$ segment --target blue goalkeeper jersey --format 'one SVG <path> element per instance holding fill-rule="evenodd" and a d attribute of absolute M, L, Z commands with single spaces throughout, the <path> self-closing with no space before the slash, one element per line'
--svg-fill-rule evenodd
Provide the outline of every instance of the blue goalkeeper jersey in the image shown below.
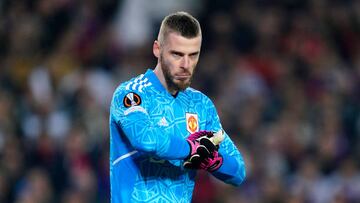
<path fill-rule="evenodd" d="M 196 170 L 184 169 L 182 165 L 190 150 L 186 139 L 190 134 L 200 130 L 218 131 L 222 128 L 214 105 L 210 99 L 200 92 L 191 88 L 181 91 L 174 97 L 164 88 L 152 70 L 147 70 L 147 72 L 119 85 L 114 93 L 110 109 L 110 169 L 111 203 L 126 202 L 191 202 L 195 182 Z M 242 156 L 227 134 L 225 132 L 225 139 L 220 145 L 219 151 L 223 158 L 223 164 L 216 172 L 211 173 L 217 178 L 229 184 L 238 185 L 242 182 L 245 176 L 245 166 Z"/>

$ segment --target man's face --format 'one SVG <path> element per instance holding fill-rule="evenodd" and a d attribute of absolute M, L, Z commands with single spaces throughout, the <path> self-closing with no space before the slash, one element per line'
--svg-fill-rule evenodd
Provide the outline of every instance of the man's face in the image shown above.
<path fill-rule="evenodd" d="M 182 36 L 176 33 L 169 33 L 163 44 L 160 49 L 160 54 L 159 59 L 161 66 L 162 71 L 167 85 L 168 90 L 173 91 L 181 91 L 187 88 L 190 84 L 193 76 L 194 70 L 198 62 L 200 52 L 201 44 L 201 36 L 189 39 Z"/>

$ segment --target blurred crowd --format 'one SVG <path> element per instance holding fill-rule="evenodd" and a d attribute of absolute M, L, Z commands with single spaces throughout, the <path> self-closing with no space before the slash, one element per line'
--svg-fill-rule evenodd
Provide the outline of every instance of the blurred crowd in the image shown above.
<path fill-rule="evenodd" d="M 360 1 L 350 0 L 341 1 L 313 0 L 244 0 L 238 1 L 204 0 L 200 1 L 152 0 L 105 0 L 101 1 L 57 0 L 1 0 L 0 5 L 0 202 L 46 203 L 51 202 L 68 203 L 109 202 L 109 135 L 108 126 L 109 106 L 113 91 L 119 83 L 139 74 L 156 65 L 156 60 L 152 53 L 152 42 L 156 37 L 161 20 L 168 13 L 179 10 L 188 11 L 199 19 L 203 30 L 203 45 L 199 63 L 193 82 L 193 87 L 207 94 L 215 103 L 224 128 L 243 154 L 247 167 L 247 178 L 243 185 L 237 188 L 222 183 L 206 173 L 200 173 L 194 194 L 193 202 L 258 203 L 347 203 L 360 202 L 360 172 L 359 168 L 360 152 Z"/>

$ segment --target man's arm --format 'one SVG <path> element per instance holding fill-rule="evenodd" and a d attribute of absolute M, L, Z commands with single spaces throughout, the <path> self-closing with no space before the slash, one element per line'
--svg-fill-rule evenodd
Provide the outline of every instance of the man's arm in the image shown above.
<path fill-rule="evenodd" d="M 148 107 L 148 102 L 145 94 L 135 91 L 126 91 L 119 89 L 114 94 L 111 106 L 111 115 L 122 130 L 131 144 L 136 150 L 149 153 L 163 159 L 173 160 L 178 159 L 184 159 L 189 155 L 190 149 L 189 145 L 185 139 L 175 135 L 169 134 L 150 119 L 147 109 Z"/>
<path fill-rule="evenodd" d="M 231 140 L 228 135 L 226 135 L 225 140 L 221 143 L 219 148 L 219 152 L 223 159 L 223 163 L 221 167 L 216 171 L 212 173 L 215 177 L 229 184 L 231 184 L 237 186 L 241 184 L 245 178 L 246 174 L 246 172 L 245 163 L 242 156 L 237 148 Z"/>
<path fill-rule="evenodd" d="M 215 177 L 229 184 L 237 186 L 241 184 L 245 178 L 246 172 L 245 163 L 241 154 L 235 145 L 227 134 L 225 132 L 225 138 L 219 147 L 219 154 L 222 156 L 223 160 L 221 167 L 219 169 L 212 173 Z M 207 119 L 206 128 L 214 131 L 218 131 L 222 128 L 219 117 L 217 113 L 214 105 L 210 99 L 206 97 L 205 104 L 207 113 Z"/>

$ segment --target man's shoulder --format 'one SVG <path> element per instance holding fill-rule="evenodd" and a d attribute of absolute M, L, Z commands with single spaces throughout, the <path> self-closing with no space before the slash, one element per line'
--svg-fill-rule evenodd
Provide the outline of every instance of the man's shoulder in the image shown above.
<path fill-rule="evenodd" d="M 119 84 L 115 90 L 113 94 L 112 101 L 112 103 L 123 100 L 127 97 L 131 99 L 138 99 L 139 103 L 140 102 L 149 97 L 148 94 L 150 94 L 146 90 L 151 84 L 145 76 L 144 78 L 144 74 L 140 74 L 140 75 L 134 77 L 126 81 Z"/>
<path fill-rule="evenodd" d="M 143 93 L 146 87 L 150 86 L 151 84 L 148 79 L 149 78 L 144 77 L 145 75 L 146 74 L 141 74 L 139 75 L 134 77 L 126 81 L 119 84 L 115 91 L 115 95 L 116 93 L 125 92 L 132 92 Z"/>
<path fill-rule="evenodd" d="M 112 105 L 120 105 L 124 107 L 128 108 L 132 106 L 138 106 L 149 97 L 147 91 L 145 90 L 148 86 L 152 85 L 151 84 L 145 76 L 144 74 L 140 74 L 140 75 L 134 77 L 126 81 L 119 84 L 116 88 L 113 94 L 112 101 L 111 100 Z"/>
<path fill-rule="evenodd" d="M 188 87 L 184 92 L 184 93 L 192 98 L 197 98 L 206 99 L 206 100 L 210 98 L 207 95 L 200 91 L 191 87 Z"/>

